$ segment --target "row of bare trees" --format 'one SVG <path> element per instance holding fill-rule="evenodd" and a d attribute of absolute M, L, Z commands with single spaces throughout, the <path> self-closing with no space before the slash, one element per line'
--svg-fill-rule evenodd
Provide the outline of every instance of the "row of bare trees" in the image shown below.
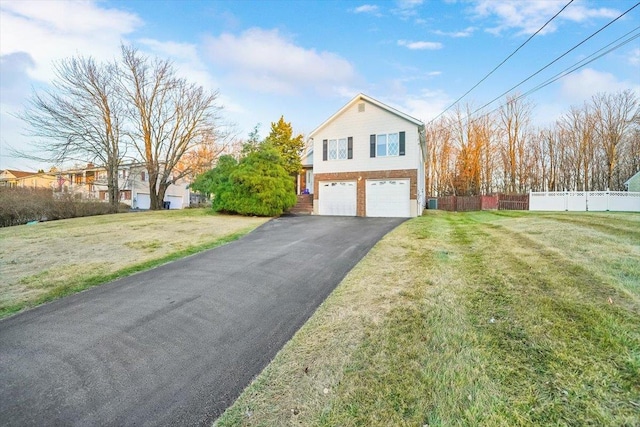
<path fill-rule="evenodd" d="M 114 61 L 98 63 L 93 58 L 81 56 L 63 60 L 55 66 L 55 78 L 50 88 L 35 93 L 21 116 L 29 126 L 34 142 L 32 151 L 20 156 L 58 164 L 71 161 L 91 162 L 106 167 L 109 200 L 113 211 L 117 211 L 119 196 L 118 170 L 124 162 L 141 162 L 148 171 L 151 209 L 161 209 L 166 189 L 181 178 L 208 169 L 221 149 L 219 145 L 217 92 L 210 92 L 178 76 L 171 61 L 144 56 L 133 47 L 122 45 L 120 58 Z"/>
<path fill-rule="evenodd" d="M 627 179 L 640 170 L 640 101 L 632 90 L 613 93 L 599 93 L 579 107 L 572 107 L 549 129 L 537 129 L 532 125 L 533 105 L 519 96 L 510 96 L 501 108 L 490 114 L 472 118 L 472 107 L 459 108 L 426 126 L 427 158 L 427 192 L 431 195 L 471 195 L 496 193 L 524 193 L 529 191 L 596 190 L 620 190 Z"/>

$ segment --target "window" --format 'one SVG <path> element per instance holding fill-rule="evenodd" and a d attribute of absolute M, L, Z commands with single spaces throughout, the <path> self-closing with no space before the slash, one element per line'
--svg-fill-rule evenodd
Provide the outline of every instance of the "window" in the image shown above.
<path fill-rule="evenodd" d="M 323 160 L 345 160 L 353 158 L 353 140 L 352 136 L 347 138 L 323 140 Z"/>
<path fill-rule="evenodd" d="M 145 180 L 145 173 L 143 170 L 140 175 L 141 177 L 141 181 L 144 182 Z"/>
<path fill-rule="evenodd" d="M 405 156 L 405 132 L 398 132 L 400 133 L 378 134 L 374 134 L 370 135 L 370 157 L 386 157 Z"/>
<path fill-rule="evenodd" d="M 328 141 L 329 146 L 329 150 L 328 159 L 331 160 L 343 160 L 347 159 L 347 138 L 341 139 L 333 139 Z"/>
<path fill-rule="evenodd" d="M 383 157 L 387 156 L 387 135 L 385 134 L 384 134 L 377 135 L 376 155 L 379 157 Z"/>

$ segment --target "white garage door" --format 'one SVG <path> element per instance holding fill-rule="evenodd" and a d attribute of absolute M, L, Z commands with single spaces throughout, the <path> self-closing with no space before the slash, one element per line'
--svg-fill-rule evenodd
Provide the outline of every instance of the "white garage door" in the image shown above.
<path fill-rule="evenodd" d="M 165 196 L 165 201 L 170 202 L 170 209 L 182 209 L 182 206 L 183 200 L 181 196 Z"/>
<path fill-rule="evenodd" d="M 366 180 L 366 216 L 371 217 L 410 217 L 410 181 L 407 179 L 389 179 L 387 180 Z"/>
<path fill-rule="evenodd" d="M 324 181 L 319 183 L 319 207 L 318 214 L 323 215 L 348 216 L 356 216 L 356 211 L 357 186 L 355 181 L 344 181 L 326 182 Z"/>
<path fill-rule="evenodd" d="M 134 207 L 136 207 L 139 209 L 150 209 L 150 194 L 138 193 L 136 197 L 136 203 Z"/>

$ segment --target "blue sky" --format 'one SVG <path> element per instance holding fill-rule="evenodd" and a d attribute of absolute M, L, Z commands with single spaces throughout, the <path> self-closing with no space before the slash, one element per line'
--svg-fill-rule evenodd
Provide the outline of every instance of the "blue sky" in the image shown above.
<path fill-rule="evenodd" d="M 220 93 L 224 121 L 235 124 L 236 131 L 244 138 L 258 122 L 264 137 L 271 122 L 284 115 L 298 133 L 309 133 L 360 91 L 427 122 L 479 81 L 570 0 L 508 1 L 504 0 L 294 1 L 96 1 L 68 2 L 48 0 L 0 1 L 0 168 L 34 168 L 47 166 L 7 156 L 8 147 L 29 148 L 22 124 L 11 115 L 22 108 L 32 89 L 46 86 L 52 78 L 52 61 L 79 54 L 101 59 L 116 58 L 121 42 L 133 44 L 145 53 L 171 58 L 182 75 Z M 529 76 L 636 4 L 635 0 L 577 0 L 482 84 L 461 101 L 479 107 Z M 534 122 L 541 126 L 551 123 L 571 105 L 580 105 L 596 92 L 632 89 L 640 94 L 640 37 L 528 97 L 535 104 Z M 525 92 L 627 33 L 640 34 L 640 6 L 516 90 Z"/>

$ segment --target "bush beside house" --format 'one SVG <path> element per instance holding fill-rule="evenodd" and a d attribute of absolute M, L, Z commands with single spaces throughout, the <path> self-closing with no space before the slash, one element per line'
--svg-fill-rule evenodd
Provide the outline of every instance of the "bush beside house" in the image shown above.
<path fill-rule="evenodd" d="M 296 204 L 297 200 L 294 181 L 284 167 L 282 158 L 278 151 L 268 144 L 264 144 L 238 161 L 231 156 L 222 156 L 215 168 L 199 176 L 191 186 L 191 190 L 213 195 L 212 209 L 219 212 L 235 213 L 243 215 L 276 216 L 281 214 Z"/>
<path fill-rule="evenodd" d="M 68 193 L 64 193 L 55 195 L 50 189 L 6 188 L 0 187 L 0 227 L 4 227 L 23 224 L 33 221 L 53 220 L 106 214 L 110 213 L 110 205 L 99 201 L 88 201 L 79 199 Z M 120 204 L 120 212 L 128 211 L 128 206 Z"/>

